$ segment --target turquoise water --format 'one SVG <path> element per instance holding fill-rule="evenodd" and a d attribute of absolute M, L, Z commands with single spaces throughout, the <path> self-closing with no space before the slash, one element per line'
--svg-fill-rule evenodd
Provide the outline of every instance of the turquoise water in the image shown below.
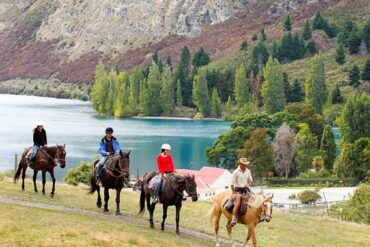
<path fill-rule="evenodd" d="M 204 152 L 206 148 L 210 146 L 219 135 L 230 128 L 229 122 L 206 121 L 127 119 L 118 119 L 98 116 L 93 110 L 88 102 L 30 96 L 0 95 L 0 137 L 0 170 L 14 169 L 14 155 L 18 154 L 20 156 L 25 147 L 32 145 L 32 130 L 39 119 L 44 122 L 48 137 L 49 146 L 57 144 L 66 144 L 67 154 L 67 165 L 66 169 L 57 168 L 57 178 L 61 181 L 69 168 L 75 167 L 81 160 L 90 161 L 98 154 L 98 143 L 104 135 L 104 131 L 107 126 L 113 127 L 115 131 L 114 135 L 120 142 L 123 151 L 131 150 L 131 174 L 136 176 L 139 171 L 140 176 L 147 171 L 156 169 L 155 159 L 162 143 L 169 143 L 172 147 L 172 154 L 176 168 L 189 168 L 198 169 L 207 164 Z"/>

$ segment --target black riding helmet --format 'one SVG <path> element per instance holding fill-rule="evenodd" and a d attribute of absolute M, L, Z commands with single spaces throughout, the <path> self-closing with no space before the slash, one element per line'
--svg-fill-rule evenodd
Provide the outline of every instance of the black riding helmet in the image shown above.
<path fill-rule="evenodd" d="M 114 132 L 112 127 L 107 127 L 105 131 L 106 134 L 110 133 L 111 134 Z"/>

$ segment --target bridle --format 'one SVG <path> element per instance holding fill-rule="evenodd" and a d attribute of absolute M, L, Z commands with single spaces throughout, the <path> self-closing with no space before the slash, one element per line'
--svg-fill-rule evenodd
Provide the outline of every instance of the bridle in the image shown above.
<path fill-rule="evenodd" d="M 186 194 L 184 198 L 184 193 L 176 189 L 175 188 L 171 183 L 171 182 L 170 178 L 175 175 L 170 175 L 172 176 L 168 177 L 168 186 L 174 190 L 178 195 L 185 199 L 188 197 L 191 197 L 197 195 L 197 194 L 196 190 L 195 192 L 189 192 L 187 189 L 187 185 L 186 187 L 187 183 L 186 180 L 189 178 L 185 177 L 185 188 Z"/>
<path fill-rule="evenodd" d="M 112 166 L 105 166 L 105 169 L 114 177 L 119 178 L 126 175 L 127 174 L 129 174 L 129 166 L 123 169 L 121 167 L 121 163 L 120 159 L 121 157 L 121 153 L 120 155 L 119 153 L 120 157 L 118 161 L 120 169 L 115 168 L 115 166 L 111 167 Z M 114 157 L 114 155 L 110 155 L 108 159 L 106 163 L 107 163 L 113 159 Z M 120 174 L 118 175 L 114 174 L 116 173 Z M 126 163 L 127 165 L 127 162 Z"/>
<path fill-rule="evenodd" d="M 55 162 L 56 161 L 61 165 L 63 162 L 65 165 L 65 159 L 61 159 L 59 155 L 59 147 L 62 147 L 57 145 L 55 148 L 56 148 L 55 157 L 53 157 L 47 153 L 45 149 L 41 147 L 40 148 L 41 151 L 49 158 Z"/>
<path fill-rule="evenodd" d="M 261 209 L 264 215 L 265 216 L 261 218 L 262 214 L 261 213 L 259 223 L 265 221 L 267 221 L 267 219 L 271 220 L 272 218 L 271 213 L 272 215 L 273 205 L 271 201 L 265 201 L 264 203 L 263 201 L 262 207 Z M 271 203 L 271 212 L 270 214 L 266 214 L 266 210 L 265 210 L 267 206 L 266 203 Z"/>

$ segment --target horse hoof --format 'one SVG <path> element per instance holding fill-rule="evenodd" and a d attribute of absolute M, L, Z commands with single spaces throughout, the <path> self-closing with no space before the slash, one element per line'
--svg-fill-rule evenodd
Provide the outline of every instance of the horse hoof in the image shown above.
<path fill-rule="evenodd" d="M 123 214 L 120 212 L 116 212 L 116 216 L 119 216 Z"/>
<path fill-rule="evenodd" d="M 154 228 L 154 224 L 150 224 L 150 228 Z"/>
<path fill-rule="evenodd" d="M 109 210 L 108 209 L 104 209 L 103 213 L 108 214 L 109 214 Z"/>
<path fill-rule="evenodd" d="M 42 194 L 45 195 L 45 191 L 43 191 Z"/>
<path fill-rule="evenodd" d="M 96 204 L 98 208 L 101 208 L 102 207 L 102 203 L 97 202 L 99 203 Z"/>
<path fill-rule="evenodd" d="M 179 235 L 180 235 L 180 231 L 176 231 L 176 234 Z"/>
<path fill-rule="evenodd" d="M 38 193 L 38 191 L 36 190 L 33 192 Z"/>

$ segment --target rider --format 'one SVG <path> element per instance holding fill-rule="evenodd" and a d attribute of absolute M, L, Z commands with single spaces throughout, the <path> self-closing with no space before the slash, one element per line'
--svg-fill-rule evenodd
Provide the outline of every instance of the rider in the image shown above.
<path fill-rule="evenodd" d="M 253 179 L 250 171 L 247 167 L 250 163 L 247 159 L 243 157 L 244 158 L 240 158 L 238 162 L 239 164 L 238 168 L 233 171 L 232 178 L 231 187 L 233 195 L 234 197 L 235 195 L 235 203 L 233 211 L 232 223 L 231 221 L 232 226 L 235 226 L 237 222 L 237 218 L 241 202 L 242 195 L 247 193 L 250 189 L 250 187 L 253 183 Z"/>
<path fill-rule="evenodd" d="M 30 168 L 33 168 L 34 162 L 38 152 L 40 148 L 47 145 L 47 137 L 46 132 L 44 128 L 44 123 L 40 121 L 39 121 L 33 131 L 33 141 L 34 143 L 32 153 L 29 157 L 28 160 L 28 164 Z"/>
<path fill-rule="evenodd" d="M 105 136 L 101 139 L 99 151 L 100 155 L 100 159 L 97 168 L 96 177 L 97 175 L 97 184 L 101 183 L 100 182 L 100 179 L 102 174 L 105 162 L 109 156 L 119 152 L 120 150 L 120 145 L 117 139 L 112 135 L 113 133 L 113 128 L 109 127 L 107 127 L 105 131 Z"/>
<path fill-rule="evenodd" d="M 153 194 L 153 203 L 157 203 L 159 199 L 159 194 L 162 184 L 162 175 L 165 179 L 169 174 L 173 174 L 175 171 L 173 162 L 172 157 L 169 153 L 170 149 L 171 151 L 171 146 L 168 144 L 163 144 L 161 147 L 161 152 L 157 157 L 157 165 L 159 173 L 157 177 L 156 186 L 155 190 Z"/>

